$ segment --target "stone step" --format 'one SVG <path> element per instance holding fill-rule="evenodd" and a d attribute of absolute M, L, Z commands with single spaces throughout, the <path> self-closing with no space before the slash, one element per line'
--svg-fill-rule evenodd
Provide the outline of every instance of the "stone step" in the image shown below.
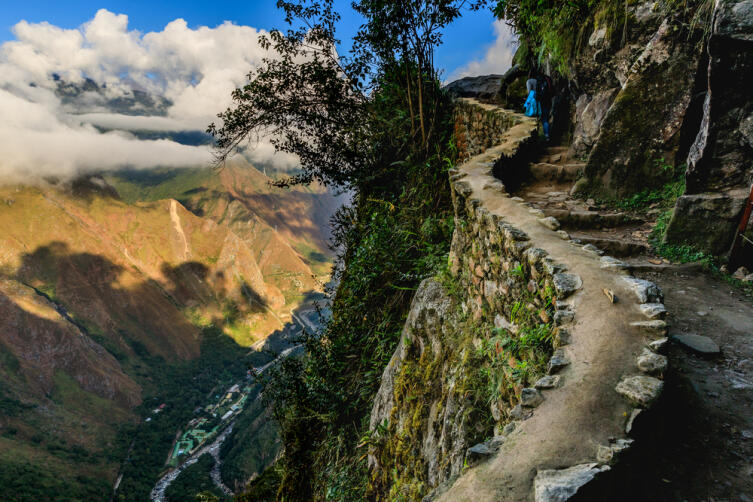
<path fill-rule="evenodd" d="M 544 149 L 545 154 L 550 155 L 560 153 L 564 153 L 568 151 L 570 147 L 566 146 L 549 146 Z"/>
<path fill-rule="evenodd" d="M 595 246 L 609 255 L 617 257 L 624 257 L 640 255 L 648 252 L 649 248 L 646 244 L 642 243 L 618 239 L 606 238 L 574 234 L 571 234 L 571 238 L 579 240 L 583 244 L 590 244 Z"/>
<path fill-rule="evenodd" d="M 562 165 L 547 163 L 535 163 L 530 166 L 531 175 L 534 180 L 541 181 L 575 181 L 580 175 L 586 164 L 575 163 Z"/>
<path fill-rule="evenodd" d="M 555 217 L 565 229 L 611 228 L 623 226 L 631 224 L 642 223 L 641 221 L 631 217 L 624 213 L 612 213 L 604 214 L 593 211 L 579 211 L 564 209 L 545 209 L 544 212 L 547 216 Z"/>
<path fill-rule="evenodd" d="M 545 150 L 539 158 L 539 162 L 555 164 L 568 162 L 570 156 L 569 147 L 550 147 Z"/>

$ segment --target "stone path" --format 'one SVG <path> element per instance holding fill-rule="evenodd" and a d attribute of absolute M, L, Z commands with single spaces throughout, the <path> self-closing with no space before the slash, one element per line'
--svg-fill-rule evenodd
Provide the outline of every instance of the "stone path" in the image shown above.
<path fill-rule="evenodd" d="M 639 218 L 624 211 L 612 209 L 602 206 L 591 200 L 583 200 L 571 195 L 571 191 L 585 165 L 570 157 L 567 147 L 550 147 L 543 150 L 539 158 L 530 165 L 531 176 L 529 180 L 514 191 L 513 195 L 521 197 L 533 206 L 542 210 L 546 216 L 557 218 L 563 230 L 583 244 L 592 244 L 609 254 L 617 257 L 640 256 L 648 257 L 651 253 L 648 238 L 659 210 L 655 209 L 649 210 L 649 221 Z"/>
<path fill-rule="evenodd" d="M 694 265 L 674 265 L 657 257 L 650 249 L 648 238 L 659 210 L 649 208 L 644 218 L 637 219 L 625 214 L 569 195 L 577 176 L 571 175 L 577 168 L 564 169 L 565 165 L 575 166 L 565 147 L 550 147 L 531 166 L 531 179 L 514 193 L 545 213 L 558 219 L 561 229 L 584 244 L 592 244 L 604 251 L 627 262 L 635 273 L 660 285 L 666 297 L 670 340 L 667 349 L 669 364 L 663 398 L 654 413 L 653 431 L 643 431 L 649 438 L 632 461 L 625 466 L 620 484 L 624 500 L 707 501 L 728 501 L 753 502 L 753 302 L 723 280 Z"/>
<path fill-rule="evenodd" d="M 638 358 L 646 353 L 648 344 L 664 336 L 661 326 L 649 326 L 638 305 L 659 300 L 651 286 L 631 280 L 618 260 L 606 261 L 591 249 L 573 241 L 557 231 L 558 222 L 546 219 L 545 214 L 516 197 L 510 197 L 492 173 L 491 165 L 511 157 L 521 143 L 532 134 L 535 124 L 524 119 L 504 135 L 502 143 L 473 158 L 460 167 L 456 178 L 470 186 L 469 200 L 477 199 L 481 207 L 528 235 L 533 245 L 544 250 L 573 277 L 577 277 L 579 289 L 567 300 L 577 314 L 568 327 L 569 343 L 555 353 L 555 358 L 561 358 L 568 363 L 560 373 L 560 388 L 542 391 L 545 398 L 530 418 L 520 421 L 502 443 L 496 456 L 468 470 L 448 489 L 436 498 L 445 501 L 521 501 L 528 500 L 545 501 L 564 500 L 577 491 L 578 487 L 608 470 L 610 460 L 619 449 L 630 444 L 625 431 L 629 418 L 635 416 L 635 409 L 649 405 L 661 387 L 661 380 L 643 375 L 637 365 Z M 604 289 L 611 291 L 619 300 L 613 304 L 604 293 Z"/>

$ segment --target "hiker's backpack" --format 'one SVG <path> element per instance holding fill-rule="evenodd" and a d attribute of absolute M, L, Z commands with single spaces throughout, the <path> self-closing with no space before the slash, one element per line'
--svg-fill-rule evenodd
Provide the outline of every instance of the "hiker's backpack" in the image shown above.
<path fill-rule="evenodd" d="M 536 97 L 539 102 L 545 102 L 551 99 L 552 95 L 553 87 L 551 79 L 547 75 L 542 75 L 537 79 L 536 84 Z"/>

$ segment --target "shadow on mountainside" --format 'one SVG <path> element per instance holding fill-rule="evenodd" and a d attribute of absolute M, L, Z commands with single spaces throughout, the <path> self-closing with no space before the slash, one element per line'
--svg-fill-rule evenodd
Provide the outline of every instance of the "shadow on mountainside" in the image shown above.
<path fill-rule="evenodd" d="M 192 309 L 204 309 L 215 325 L 222 325 L 225 320 L 223 310 L 229 307 L 239 314 L 263 313 L 268 306 L 263 297 L 250 285 L 242 280 L 240 285 L 232 283 L 221 271 L 213 272 L 203 263 L 191 261 L 174 266 L 164 262 L 160 268 L 162 278 L 158 280 L 144 276 L 140 271 L 118 265 L 99 255 L 74 251 L 65 242 L 52 242 L 20 257 L 22 263 L 10 278 L 34 288 L 72 316 L 117 356 L 133 354 L 133 341 L 144 345 L 150 354 L 161 356 L 168 360 L 192 358 L 198 355 L 200 341 L 198 330 L 185 315 Z"/>
<path fill-rule="evenodd" d="M 90 338 L 80 336 L 87 333 L 73 322 L 63 323 L 54 315 L 52 306 L 32 289 L 0 279 L 0 350 L 2 357 L 0 368 L 6 375 L 5 385 L 7 390 L 19 385 L 25 391 L 17 395 L 23 400 L 53 396 L 56 385 L 56 373 L 61 370 L 74 379 L 82 389 L 114 402 L 123 407 L 132 407 L 140 403 L 140 388 L 122 370 L 115 357 Z"/>

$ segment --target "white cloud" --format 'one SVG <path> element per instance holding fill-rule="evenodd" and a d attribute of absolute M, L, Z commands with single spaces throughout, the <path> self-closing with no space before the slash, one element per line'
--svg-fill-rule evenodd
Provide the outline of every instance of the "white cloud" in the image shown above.
<path fill-rule="evenodd" d="M 0 45 L 0 109 L 4 118 L 0 123 L 0 181 L 14 181 L 30 176 L 64 176 L 86 171 L 123 167 L 184 166 L 208 163 L 211 157 L 207 148 L 181 145 L 168 140 L 139 140 L 132 135 L 121 132 L 101 133 L 93 125 L 128 130 L 143 129 L 161 131 L 204 130 L 217 114 L 230 104 L 230 91 L 244 84 L 247 73 L 258 65 L 266 53 L 258 44 L 259 30 L 226 22 L 214 28 L 202 27 L 190 29 L 182 18 L 172 21 L 160 32 L 141 33 L 128 28 L 128 18 L 103 9 L 78 29 L 63 29 L 47 23 L 19 22 L 13 29 L 16 39 Z M 172 103 L 160 116 L 137 116 L 120 114 L 104 106 L 108 99 L 133 97 L 134 89 L 166 98 Z M 92 91 L 86 100 L 79 99 L 74 106 L 58 98 L 53 73 L 67 82 L 81 85 L 88 78 L 103 86 L 102 95 Z M 288 167 L 296 161 L 289 156 L 275 155 L 268 141 L 263 140 L 246 155 L 252 159 Z"/>
<path fill-rule="evenodd" d="M 512 59 L 518 46 L 518 39 L 510 27 L 502 20 L 498 20 L 493 23 L 495 34 L 495 41 L 487 50 L 483 58 L 479 60 L 472 61 L 452 72 L 446 81 L 450 82 L 468 76 L 476 76 L 492 74 L 502 74 L 508 70 L 512 65 Z"/>

